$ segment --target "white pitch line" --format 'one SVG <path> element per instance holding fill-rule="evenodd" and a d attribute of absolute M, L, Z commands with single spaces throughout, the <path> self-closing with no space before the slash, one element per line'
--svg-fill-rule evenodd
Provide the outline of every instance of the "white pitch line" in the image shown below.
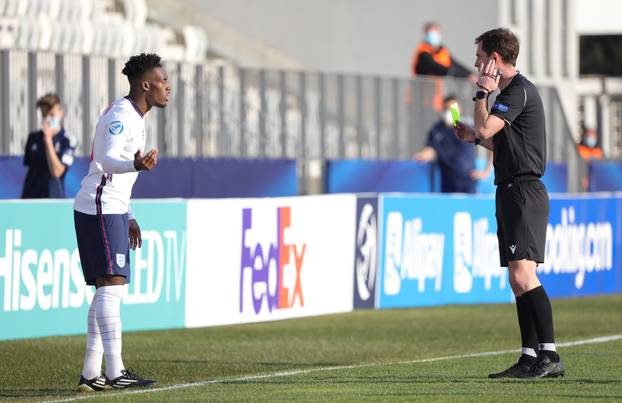
<path fill-rule="evenodd" d="M 110 398 L 119 397 L 128 395 L 152 393 L 217 384 L 252 381 L 264 379 L 294 376 L 307 374 L 317 372 L 321 372 L 371 367 L 383 365 L 402 365 L 424 363 L 499 355 L 513 353 L 520 351 L 516 349 L 493 351 L 447 356 L 392 362 L 378 363 L 371 363 L 323 367 L 285 371 L 281 371 L 265 374 L 251 375 L 238 377 L 200 381 L 163 387 L 142 389 L 109 393 L 94 393 L 86 395 L 82 395 L 67 399 L 48 401 L 43 403 L 54 403 L 69 402 L 103 397 Z M 618 340 L 622 340 L 622 334 L 618 334 L 568 342 L 558 343 L 557 347 L 563 348 L 590 344 L 605 343 Z"/>

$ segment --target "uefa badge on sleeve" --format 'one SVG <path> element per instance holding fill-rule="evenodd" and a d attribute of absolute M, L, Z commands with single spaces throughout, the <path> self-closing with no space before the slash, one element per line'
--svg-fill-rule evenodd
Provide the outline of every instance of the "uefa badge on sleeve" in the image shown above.
<path fill-rule="evenodd" d="M 122 122 L 118 120 L 111 122 L 108 127 L 108 132 L 112 135 L 117 135 L 121 134 L 124 130 L 124 126 Z"/>

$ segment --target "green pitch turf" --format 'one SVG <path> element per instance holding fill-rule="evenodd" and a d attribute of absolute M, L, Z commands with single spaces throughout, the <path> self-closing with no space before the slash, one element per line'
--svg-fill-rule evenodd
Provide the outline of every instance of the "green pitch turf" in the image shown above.
<path fill-rule="evenodd" d="M 504 369 L 517 358 L 517 353 L 434 360 L 434 358 L 515 349 L 520 343 L 513 304 L 495 305 L 457 306 L 379 311 L 358 311 L 353 313 L 266 323 L 198 329 L 126 333 L 123 342 L 125 364 L 140 374 L 159 380 L 158 387 L 197 382 L 203 382 L 196 386 L 137 394 L 116 391 L 94 394 L 78 394 L 75 390 L 82 362 L 84 336 L 0 342 L 0 399 L 34 401 L 89 397 L 88 401 L 319 401 L 443 401 L 454 400 L 480 402 L 514 401 L 603 401 L 622 400 L 622 340 L 559 348 L 567 369 L 567 377 L 551 380 L 487 380 L 487 373 Z M 558 300 L 553 301 L 557 341 L 561 343 L 622 334 L 622 295 L 604 297 Z M 433 361 L 403 363 L 428 358 Z"/>

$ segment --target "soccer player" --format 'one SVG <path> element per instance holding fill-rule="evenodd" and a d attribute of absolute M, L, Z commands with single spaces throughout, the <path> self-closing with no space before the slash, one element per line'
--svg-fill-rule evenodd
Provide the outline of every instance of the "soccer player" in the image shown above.
<path fill-rule="evenodd" d="M 130 282 L 129 248 L 142 247 L 141 231 L 129 206 L 132 188 L 139 171 L 153 169 L 157 163 L 158 149 L 152 149 L 143 156 L 142 151 L 145 146 L 145 132 L 144 115 L 153 107 L 165 108 L 170 92 L 167 75 L 160 62 L 160 57 L 155 54 L 140 54 L 129 59 L 122 72 L 128 78 L 130 85 L 129 95 L 111 103 L 102 114 L 96 126 L 89 170 L 74 201 L 74 222 L 84 278 L 87 284 L 96 286 L 96 292 L 88 313 L 88 332 L 83 368 L 78 386 L 79 391 L 99 391 L 105 388 L 121 388 L 152 385 L 156 381 L 143 379 L 124 366 L 121 354 L 122 348 L 120 306 L 124 291 L 124 284 Z M 106 360 L 105 375 L 101 371 L 103 354 Z"/>
<path fill-rule="evenodd" d="M 457 133 L 462 139 L 493 151 L 496 192 L 496 205 L 497 233 L 501 265 L 509 268 L 509 282 L 515 296 L 522 344 L 521 355 L 516 363 L 502 372 L 490 374 L 489 378 L 526 377 L 555 377 L 564 375 L 564 367 L 556 351 L 554 336 L 552 308 L 549 299 L 536 274 L 537 264 L 544 261 L 545 243 L 549 209 L 549 201 L 547 191 L 540 179 L 544 173 L 546 161 L 546 139 L 544 110 L 537 88 L 516 69 L 516 62 L 519 51 L 519 42 L 515 35 L 506 29 L 493 29 L 477 37 L 475 41 L 477 45 L 475 65 L 479 73 L 474 111 L 475 125 L 474 130 L 462 124 L 458 124 Z M 501 89 L 490 111 L 488 111 L 488 96 L 497 89 Z"/>

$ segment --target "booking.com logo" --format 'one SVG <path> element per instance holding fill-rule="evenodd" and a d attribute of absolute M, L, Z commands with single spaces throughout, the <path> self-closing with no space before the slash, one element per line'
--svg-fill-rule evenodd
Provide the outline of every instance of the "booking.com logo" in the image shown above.
<path fill-rule="evenodd" d="M 279 207 L 276 214 L 277 224 L 275 237 L 271 239 L 266 251 L 258 241 L 255 245 L 246 245 L 254 239 L 265 239 L 266 228 L 253 228 L 253 210 L 249 208 L 242 209 L 242 237 L 239 309 L 240 313 L 244 312 L 244 303 L 245 297 L 251 296 L 254 311 L 257 315 L 262 309 L 262 306 L 266 300 L 269 312 L 278 309 L 293 308 L 296 302 L 302 307 L 304 303 L 301 275 L 306 243 L 298 244 L 288 244 L 285 240 L 285 230 L 291 231 L 291 207 Z M 251 284 L 245 284 L 247 280 Z"/>

